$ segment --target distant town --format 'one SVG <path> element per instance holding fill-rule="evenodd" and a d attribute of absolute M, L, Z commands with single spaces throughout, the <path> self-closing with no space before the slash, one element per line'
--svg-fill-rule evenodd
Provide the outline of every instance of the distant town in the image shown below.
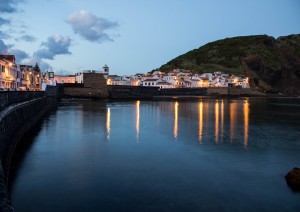
<path fill-rule="evenodd" d="M 84 70 L 73 75 L 57 75 L 52 71 L 41 71 L 38 64 L 32 65 L 26 65 L 16 64 L 15 55 L 0 55 L 0 91 L 34 91 L 45 90 L 46 86 L 55 86 L 56 84 L 75 83 L 84 83 L 83 79 L 84 79 L 83 75 L 91 73 L 104 75 L 107 85 L 145 86 L 150 87 L 158 87 L 161 89 L 184 88 L 215 87 L 231 87 L 250 88 L 247 77 L 235 76 L 220 72 L 206 73 L 203 70 L 201 74 L 190 71 L 176 69 L 167 73 L 165 72 L 155 71 L 152 73 L 141 73 L 129 76 L 110 75 L 108 66 L 106 65 L 100 70 Z"/>

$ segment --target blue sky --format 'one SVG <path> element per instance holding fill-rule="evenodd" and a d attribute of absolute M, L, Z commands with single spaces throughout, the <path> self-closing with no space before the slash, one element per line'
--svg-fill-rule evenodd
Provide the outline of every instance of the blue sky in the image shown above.
<path fill-rule="evenodd" d="M 58 74 L 65 73 L 70 74 L 85 70 L 100 70 L 105 63 L 109 66 L 111 74 L 126 75 L 147 72 L 159 67 L 175 57 L 213 41 L 229 37 L 262 34 L 270 35 L 275 37 L 300 33 L 300 0 L 255 0 L 249 1 L 225 0 L 118 0 L 0 0 L 0 53 L 15 54 L 19 63 L 34 65 L 37 61 L 43 70 L 51 68 Z"/>

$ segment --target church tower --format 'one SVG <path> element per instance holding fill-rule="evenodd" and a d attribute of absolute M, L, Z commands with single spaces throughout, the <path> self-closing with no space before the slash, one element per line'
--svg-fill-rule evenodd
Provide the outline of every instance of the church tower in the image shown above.
<path fill-rule="evenodd" d="M 105 64 L 103 68 L 103 73 L 107 75 L 109 75 L 109 67 Z"/>

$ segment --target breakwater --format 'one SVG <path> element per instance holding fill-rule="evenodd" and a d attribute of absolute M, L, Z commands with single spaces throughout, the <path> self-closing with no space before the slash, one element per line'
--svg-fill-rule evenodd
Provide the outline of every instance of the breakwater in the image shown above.
<path fill-rule="evenodd" d="M 108 88 L 108 95 L 109 99 L 150 99 L 154 97 L 152 96 L 156 96 L 159 95 L 159 89 L 158 87 L 154 87 L 134 86 L 125 86 L 113 85 L 109 85 Z"/>
<path fill-rule="evenodd" d="M 39 98 L 44 96 L 45 94 L 44 92 L 38 91 L 12 91 L 7 91 L 3 92 L 0 92 L 0 111 L 12 104 L 22 102 L 36 98 Z"/>
<path fill-rule="evenodd" d="M 109 85 L 107 91 L 108 89 L 108 97 L 111 99 L 150 99 L 158 97 L 182 96 L 220 96 L 224 97 L 241 96 L 259 96 L 264 95 L 255 89 L 231 88 L 221 88 L 217 87 L 201 88 L 183 88 L 161 89 L 158 87 L 133 86 Z"/>
<path fill-rule="evenodd" d="M 14 150 L 19 140 L 24 134 L 27 131 L 50 109 L 57 105 L 56 87 L 50 87 L 44 92 L 0 92 L 1 99 L 5 99 L 5 103 L 1 101 L 0 122 L 0 211 L 13 211 L 10 200 L 7 193 L 7 187 L 6 185 L 9 173 L 9 168 L 10 162 L 14 152 Z"/>
<path fill-rule="evenodd" d="M 108 93 L 107 90 L 106 79 L 101 74 L 89 73 L 83 75 L 83 79 L 84 83 L 69 83 L 59 84 L 59 88 L 60 92 L 62 92 L 64 97 L 71 98 L 83 98 L 98 99 L 102 99 L 107 98 Z"/>

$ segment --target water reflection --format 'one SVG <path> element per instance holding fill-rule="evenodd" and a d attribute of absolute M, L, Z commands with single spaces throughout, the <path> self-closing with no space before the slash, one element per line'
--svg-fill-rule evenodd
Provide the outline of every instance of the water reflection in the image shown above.
<path fill-rule="evenodd" d="M 149 115 L 153 118 L 153 123 L 161 124 L 161 111 L 168 111 L 174 120 L 171 126 L 173 128 L 171 134 L 174 139 L 178 139 L 179 125 L 193 126 L 191 124 L 194 120 L 195 128 L 190 128 L 190 136 L 195 135 L 195 140 L 201 143 L 205 141 L 204 137 L 217 144 L 224 143 L 225 135 L 230 135 L 228 140 L 232 143 L 238 141 L 240 136 L 242 139 L 242 143 L 244 147 L 248 147 L 249 137 L 249 100 L 238 101 L 234 100 L 230 101 L 218 100 L 204 101 L 202 100 L 196 103 L 178 102 L 180 101 L 172 102 L 162 102 L 148 105 L 148 112 L 141 117 L 141 101 L 133 101 L 134 117 L 128 117 L 126 120 L 133 123 L 133 130 L 135 133 L 135 137 L 137 142 L 141 140 L 140 136 L 141 132 L 140 125 L 141 121 L 149 119 Z M 106 112 L 106 139 L 111 141 L 111 121 L 113 121 L 111 115 L 111 106 L 108 105 Z M 184 123 L 187 119 L 191 123 Z M 179 120 L 179 116 L 184 118 Z M 155 111 L 151 116 L 149 114 Z M 181 110 L 179 110 L 179 106 L 181 106 Z"/>
<path fill-rule="evenodd" d="M 174 138 L 177 139 L 178 135 L 178 109 L 179 103 L 176 101 L 174 105 Z"/>
<path fill-rule="evenodd" d="M 16 211 L 85 211 L 89 206 L 89 211 L 144 211 L 150 208 L 154 211 L 237 211 L 258 210 L 272 211 L 275 207 L 279 212 L 299 208 L 299 197 L 289 190 L 282 181 L 282 171 L 298 160 L 300 144 L 297 139 L 300 135 L 299 126 L 299 104 L 293 107 L 285 106 L 278 108 L 257 100 L 221 100 L 203 99 L 199 101 L 150 101 L 106 102 L 102 104 L 96 101 L 71 102 L 74 106 L 61 106 L 56 113 L 50 115 L 37 134 L 30 138 L 26 137 L 18 143 L 23 144 L 29 139 L 33 140 L 28 152 L 24 157 L 21 167 L 15 167 L 17 175 L 10 191 Z M 109 146 L 106 142 L 99 142 L 99 138 L 110 140 Z M 234 201 L 228 196 L 230 192 L 235 195 Z M 255 198 L 258 193 L 267 198 Z M 138 135 L 140 143 L 134 143 Z M 281 199 L 274 205 L 274 199 Z M 235 141 L 234 145 L 229 144 L 231 140 Z M 245 151 L 245 146 L 252 151 Z M 179 142 L 173 142 L 177 137 Z M 219 145 L 214 145 L 217 139 Z M 281 116 L 276 115 L 280 112 Z"/>
<path fill-rule="evenodd" d="M 248 139 L 249 123 L 249 105 L 248 100 L 245 100 L 243 105 L 244 121 L 244 147 L 247 148 L 248 144 Z"/>
<path fill-rule="evenodd" d="M 229 104 L 230 122 L 230 142 L 232 143 L 234 142 L 236 126 L 236 113 L 237 107 L 236 102 L 230 102 Z"/>
<path fill-rule="evenodd" d="M 135 124 L 136 128 L 136 137 L 137 141 L 139 141 L 140 127 L 140 101 L 137 101 L 136 104 L 136 111 L 135 109 L 136 115 L 136 126 Z"/>
<path fill-rule="evenodd" d="M 216 100 L 215 107 L 215 143 L 218 143 L 219 135 L 219 104 L 218 100 Z"/>
<path fill-rule="evenodd" d="M 106 124 L 107 138 L 108 142 L 110 139 L 110 130 L 111 132 L 110 124 L 111 116 L 110 109 L 108 106 L 106 113 Z"/>
<path fill-rule="evenodd" d="M 198 132 L 199 138 L 199 142 L 202 143 L 203 135 L 203 105 L 202 100 L 199 104 L 199 128 L 198 126 L 199 130 L 199 134 Z"/>
<path fill-rule="evenodd" d="M 224 102 L 225 101 L 221 100 L 221 143 L 223 141 L 224 133 Z"/>

